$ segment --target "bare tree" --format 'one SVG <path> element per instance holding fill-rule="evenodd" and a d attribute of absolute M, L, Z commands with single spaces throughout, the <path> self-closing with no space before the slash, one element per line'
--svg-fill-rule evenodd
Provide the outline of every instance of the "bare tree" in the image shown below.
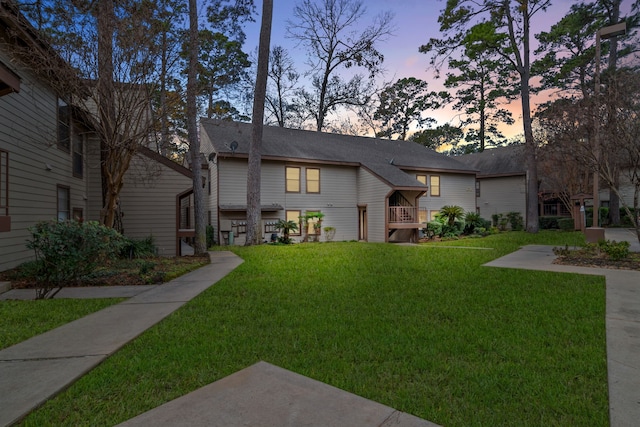
<path fill-rule="evenodd" d="M 295 108 L 293 98 L 297 89 L 298 83 L 300 76 L 295 70 L 293 61 L 286 49 L 281 46 L 275 46 L 271 50 L 268 76 L 271 82 L 271 90 L 267 92 L 266 101 L 266 108 L 279 127 L 287 127 L 290 123 L 294 108 Z"/>
<path fill-rule="evenodd" d="M 374 23 L 360 31 L 355 30 L 367 11 L 362 0 L 303 0 L 293 8 L 294 19 L 288 22 L 287 29 L 289 37 L 296 39 L 309 49 L 308 56 L 312 86 L 300 92 L 301 103 L 298 108 L 307 112 L 307 117 L 314 118 L 316 131 L 322 131 L 328 114 L 339 106 L 350 105 L 357 105 L 363 102 L 362 97 L 368 86 L 363 77 L 357 74 L 346 82 L 337 74 L 340 68 L 360 67 L 365 69 L 371 79 L 382 72 L 383 55 L 378 51 L 377 45 L 391 36 L 393 16 L 389 11 L 375 18 Z"/>
<path fill-rule="evenodd" d="M 261 175 L 261 152 L 266 91 L 269 66 L 269 57 L 273 4 L 273 0 L 264 0 L 260 34 L 256 83 L 253 108 L 252 127 L 252 136 L 248 162 L 247 195 L 247 232 L 246 245 L 260 244 L 261 236 L 260 224 L 261 216 L 261 201 L 260 197 Z"/>

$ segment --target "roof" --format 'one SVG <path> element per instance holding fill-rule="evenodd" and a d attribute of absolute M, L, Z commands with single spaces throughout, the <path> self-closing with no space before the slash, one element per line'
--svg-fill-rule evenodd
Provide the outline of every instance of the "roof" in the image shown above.
<path fill-rule="evenodd" d="M 469 174 L 476 174 L 473 169 L 451 157 L 446 156 L 415 142 L 380 139 L 292 129 L 269 126 L 264 126 L 263 131 L 262 147 L 261 154 L 263 159 L 272 160 L 295 161 L 356 166 L 362 166 L 385 181 L 393 187 L 399 187 L 426 190 L 426 186 L 416 180 L 415 175 L 406 173 L 405 170 L 431 172 L 445 172 Z M 240 158 L 247 158 L 251 139 L 251 124 L 202 118 L 201 127 L 208 136 L 218 157 L 223 158 L 235 157 Z"/>
<path fill-rule="evenodd" d="M 526 175 L 526 166 L 525 149 L 525 145 L 511 145 L 487 149 L 482 152 L 457 156 L 456 159 L 477 170 L 479 178 L 484 178 L 506 176 Z"/>

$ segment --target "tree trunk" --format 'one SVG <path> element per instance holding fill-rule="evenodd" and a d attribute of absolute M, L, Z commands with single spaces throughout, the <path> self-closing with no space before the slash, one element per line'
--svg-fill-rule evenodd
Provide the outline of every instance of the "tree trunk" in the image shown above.
<path fill-rule="evenodd" d="M 195 246 L 194 250 L 196 255 L 200 255 L 206 252 L 206 231 L 204 201 L 204 191 L 202 181 L 200 150 L 197 128 L 197 107 L 196 103 L 197 83 L 197 74 L 198 52 L 199 47 L 198 40 L 198 25 L 197 4 L 197 0 L 189 0 L 189 55 L 187 89 L 187 127 L 193 177 L 194 211 L 195 233 Z"/>
<path fill-rule="evenodd" d="M 113 36 L 115 23 L 114 0 L 99 0 L 97 6 L 98 50 L 98 79 L 97 84 L 100 136 L 101 170 L 103 205 L 101 213 L 101 223 L 108 227 L 113 227 L 119 191 L 114 180 L 113 164 L 111 151 L 117 137 L 115 130 L 116 113 L 115 108 L 113 76 L 114 72 L 113 57 Z"/>
<path fill-rule="evenodd" d="M 260 244 L 262 235 L 260 226 L 261 218 L 261 200 L 260 196 L 261 178 L 261 152 L 266 92 L 270 46 L 271 27 L 273 6 L 273 0 L 264 0 L 261 25 L 258 58 L 256 85 L 254 95 L 252 125 L 252 136 L 248 162 L 247 193 L 247 236 L 245 245 Z"/>
<path fill-rule="evenodd" d="M 610 226 L 618 226 L 621 224 L 620 209 L 620 200 L 617 193 L 610 188 L 609 191 L 609 209 L 608 220 Z M 610 40 L 610 47 L 608 65 L 608 70 L 610 74 L 615 74 L 617 67 L 617 58 L 618 42 L 617 37 L 612 37 Z M 609 25 L 613 25 L 619 22 L 620 12 L 620 1 L 616 1 L 613 5 L 612 14 Z M 613 164 L 614 176 L 614 181 L 617 189 L 619 188 L 620 178 L 620 168 L 616 166 L 619 160 L 615 157 L 610 160 Z M 612 120 L 615 120 L 615 113 L 611 112 L 609 116 Z M 612 85 L 610 84 L 608 89 L 609 91 Z M 613 123 L 613 129 L 615 129 L 615 123 Z"/>

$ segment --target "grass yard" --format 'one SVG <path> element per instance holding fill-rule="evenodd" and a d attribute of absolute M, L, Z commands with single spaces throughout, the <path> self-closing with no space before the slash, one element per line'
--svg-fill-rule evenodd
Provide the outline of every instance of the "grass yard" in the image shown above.
<path fill-rule="evenodd" d="M 487 262 L 529 243 L 559 245 L 583 243 L 581 234 L 544 232 L 533 235 L 515 231 L 484 238 L 417 246 L 352 243 L 309 244 L 231 248 L 246 261 L 231 274 L 140 337 L 27 418 L 24 425 L 114 425 L 214 381 L 263 360 L 445 426 L 516 425 L 600 426 L 609 424 L 606 367 L 604 277 L 481 267 Z M 443 246 L 486 247 L 493 249 L 448 248 Z"/>

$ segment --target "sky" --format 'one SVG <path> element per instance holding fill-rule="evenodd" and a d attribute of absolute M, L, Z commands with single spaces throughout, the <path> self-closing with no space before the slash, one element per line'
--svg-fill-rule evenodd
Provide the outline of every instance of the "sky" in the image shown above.
<path fill-rule="evenodd" d="M 445 0 L 364 0 L 367 12 L 361 22 L 367 26 L 376 15 L 389 10 L 395 15 L 395 28 L 394 35 L 378 46 L 384 57 L 384 66 L 387 70 L 381 81 L 395 81 L 401 78 L 414 77 L 427 81 L 429 85 L 429 90 L 442 90 L 442 79 L 436 80 L 434 71 L 429 64 L 429 55 L 418 52 L 419 46 L 426 44 L 431 37 L 440 37 L 439 26 L 437 19 L 445 4 Z M 274 0 L 271 42 L 271 46 L 279 45 L 287 48 L 296 61 L 298 71 L 306 70 L 304 48 L 295 46 L 296 41 L 286 38 L 286 23 L 293 18 L 292 13 L 296 0 Z M 552 5 L 547 11 L 534 16 L 532 42 L 536 43 L 533 34 L 549 30 L 551 26 L 562 18 L 576 1 L 572 0 L 553 0 Z M 254 51 L 258 46 L 260 18 L 258 15 L 255 23 L 246 28 L 247 40 L 246 45 L 248 53 Z M 445 109 L 429 114 L 441 124 L 454 119 L 457 112 Z M 519 101 L 512 104 L 509 108 L 517 119 L 521 115 Z M 512 136 L 521 133 L 521 123 L 504 130 Z M 632 0 L 623 0 L 622 6 L 623 12 L 628 11 Z M 256 8 L 259 16 L 262 10 L 262 1 L 256 0 Z M 534 104 L 544 98 L 533 99 Z"/>

